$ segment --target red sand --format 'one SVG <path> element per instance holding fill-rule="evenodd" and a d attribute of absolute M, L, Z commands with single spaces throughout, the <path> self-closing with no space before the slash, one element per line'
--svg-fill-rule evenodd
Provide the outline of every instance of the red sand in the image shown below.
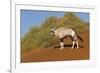
<path fill-rule="evenodd" d="M 70 39 L 65 39 L 65 48 L 62 50 L 58 49 L 60 48 L 58 43 L 56 46 L 56 48 L 53 47 L 49 48 L 37 49 L 29 51 L 30 52 L 21 53 L 21 63 L 35 62 L 39 62 L 52 61 L 60 61 L 64 60 L 62 61 L 73 60 L 85 60 L 89 59 L 89 33 L 87 32 L 84 33 L 80 36 L 83 38 L 84 42 L 79 41 L 79 49 L 73 49 L 72 51 L 71 47 L 72 43 Z"/>

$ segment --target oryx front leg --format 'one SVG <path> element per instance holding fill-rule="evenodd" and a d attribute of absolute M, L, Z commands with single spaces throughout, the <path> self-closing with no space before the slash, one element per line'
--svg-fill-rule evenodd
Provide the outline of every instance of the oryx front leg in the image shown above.
<path fill-rule="evenodd" d="M 60 50 L 64 49 L 64 43 L 62 42 L 60 42 L 60 46 L 61 44 Z"/>
<path fill-rule="evenodd" d="M 75 45 L 75 41 L 73 41 L 72 48 L 73 49 Z"/>

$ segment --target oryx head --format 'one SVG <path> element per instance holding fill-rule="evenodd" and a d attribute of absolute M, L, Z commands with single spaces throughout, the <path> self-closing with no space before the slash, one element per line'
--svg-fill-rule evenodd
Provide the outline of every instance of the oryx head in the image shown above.
<path fill-rule="evenodd" d="M 56 27 L 52 26 L 51 27 L 51 35 L 54 35 L 54 31 L 56 30 Z"/>

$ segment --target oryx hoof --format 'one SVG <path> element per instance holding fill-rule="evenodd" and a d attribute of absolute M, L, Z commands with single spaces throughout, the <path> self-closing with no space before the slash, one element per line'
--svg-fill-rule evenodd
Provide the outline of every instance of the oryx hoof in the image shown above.
<path fill-rule="evenodd" d="M 80 49 L 78 47 L 75 49 Z"/>
<path fill-rule="evenodd" d="M 61 47 L 60 50 L 63 50 L 64 48 L 65 47 Z"/>
<path fill-rule="evenodd" d="M 72 47 L 71 49 L 73 50 L 75 48 Z"/>

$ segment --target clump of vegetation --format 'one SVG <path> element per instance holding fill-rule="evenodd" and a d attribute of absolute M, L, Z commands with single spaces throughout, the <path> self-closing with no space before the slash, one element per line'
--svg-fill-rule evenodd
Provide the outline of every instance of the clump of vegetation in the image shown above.
<path fill-rule="evenodd" d="M 52 23 L 53 24 L 55 25 L 53 26 L 60 27 L 73 28 L 77 30 L 78 33 L 81 33 L 87 31 L 89 29 L 89 25 L 87 24 L 90 24 L 83 21 L 79 18 L 73 13 L 69 12 L 70 13 L 65 13 L 65 15 L 61 18 L 59 18 L 52 16 L 48 18 L 42 23 L 41 22 L 41 26 L 37 27 L 31 27 L 30 30 L 25 34 L 27 35 L 24 35 L 21 39 L 21 49 L 22 51 L 20 52 L 24 52 L 27 51 L 25 52 L 32 50 L 32 49 L 45 48 L 52 46 L 57 42 L 60 40 L 56 40 L 58 39 L 52 36 L 50 31 Z"/>

